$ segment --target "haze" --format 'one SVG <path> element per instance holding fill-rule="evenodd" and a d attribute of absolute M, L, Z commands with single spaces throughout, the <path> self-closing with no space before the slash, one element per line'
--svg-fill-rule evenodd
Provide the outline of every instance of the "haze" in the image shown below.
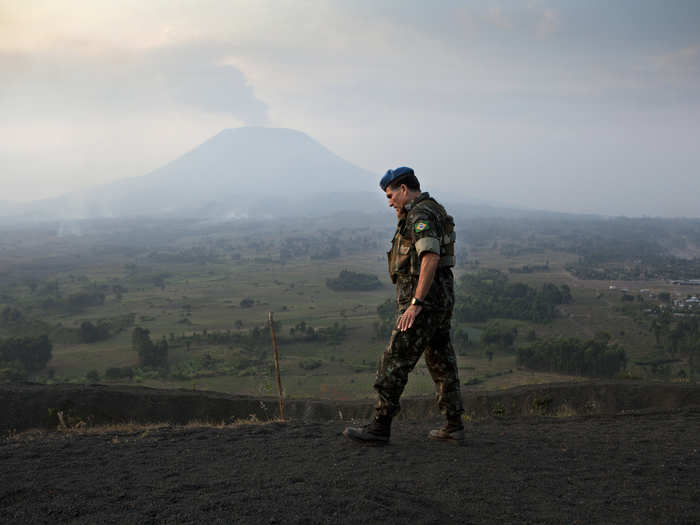
<path fill-rule="evenodd" d="M 517 207 L 614 215 L 698 216 L 700 148 L 700 3 L 691 0 L 671 2 L 513 2 L 327 1 L 323 2 L 251 1 L 28 1 L 0 0 L 0 201 L 26 201 L 50 197 L 155 170 L 226 128 L 255 125 L 301 130 L 348 161 L 378 175 L 396 165 L 412 165 L 428 190 Z"/>

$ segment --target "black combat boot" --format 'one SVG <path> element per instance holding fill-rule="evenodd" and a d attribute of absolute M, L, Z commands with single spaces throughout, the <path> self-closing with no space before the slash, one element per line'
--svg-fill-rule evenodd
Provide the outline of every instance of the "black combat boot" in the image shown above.
<path fill-rule="evenodd" d="M 464 432 L 464 428 L 460 414 L 455 416 L 448 416 L 446 425 L 439 429 L 430 430 L 429 437 L 432 439 L 458 444 L 463 444 L 465 437 Z"/>
<path fill-rule="evenodd" d="M 370 445 L 383 445 L 388 444 L 390 439 L 392 418 L 389 416 L 377 416 L 372 422 L 362 427 L 347 427 L 342 434 L 354 441 Z"/>

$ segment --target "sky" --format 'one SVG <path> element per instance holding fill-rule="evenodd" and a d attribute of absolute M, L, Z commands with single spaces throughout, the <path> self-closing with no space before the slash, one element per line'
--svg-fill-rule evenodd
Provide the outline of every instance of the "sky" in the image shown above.
<path fill-rule="evenodd" d="M 693 0 L 655 1 L 506 1 L 482 2 L 395 0 L 248 0 L 0 0 L 0 201 L 25 201 L 58 195 L 97 184 L 148 173 L 188 151 L 225 128 L 253 125 L 290 128 L 303 131 L 343 158 L 380 176 L 390 167 L 413 166 L 424 188 L 434 194 L 525 208 L 611 215 L 700 217 L 700 2 Z"/>

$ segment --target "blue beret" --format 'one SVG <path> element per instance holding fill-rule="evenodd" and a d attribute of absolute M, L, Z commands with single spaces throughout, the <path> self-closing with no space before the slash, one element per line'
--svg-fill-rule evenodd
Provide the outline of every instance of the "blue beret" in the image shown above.
<path fill-rule="evenodd" d="M 408 167 L 400 167 L 393 170 L 388 170 L 385 174 L 380 181 L 379 186 L 384 192 L 388 186 L 402 178 L 406 177 L 410 175 L 414 175 L 413 169 Z"/>

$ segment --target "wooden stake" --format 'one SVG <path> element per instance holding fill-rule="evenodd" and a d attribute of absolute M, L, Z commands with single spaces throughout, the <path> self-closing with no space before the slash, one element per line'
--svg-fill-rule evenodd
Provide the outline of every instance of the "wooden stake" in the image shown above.
<path fill-rule="evenodd" d="M 280 417 L 284 420 L 284 401 L 282 391 L 281 379 L 280 375 L 279 360 L 277 340 L 274 325 L 273 314 L 269 311 L 269 320 L 272 342 L 276 375 L 276 379 L 280 411 Z"/>

